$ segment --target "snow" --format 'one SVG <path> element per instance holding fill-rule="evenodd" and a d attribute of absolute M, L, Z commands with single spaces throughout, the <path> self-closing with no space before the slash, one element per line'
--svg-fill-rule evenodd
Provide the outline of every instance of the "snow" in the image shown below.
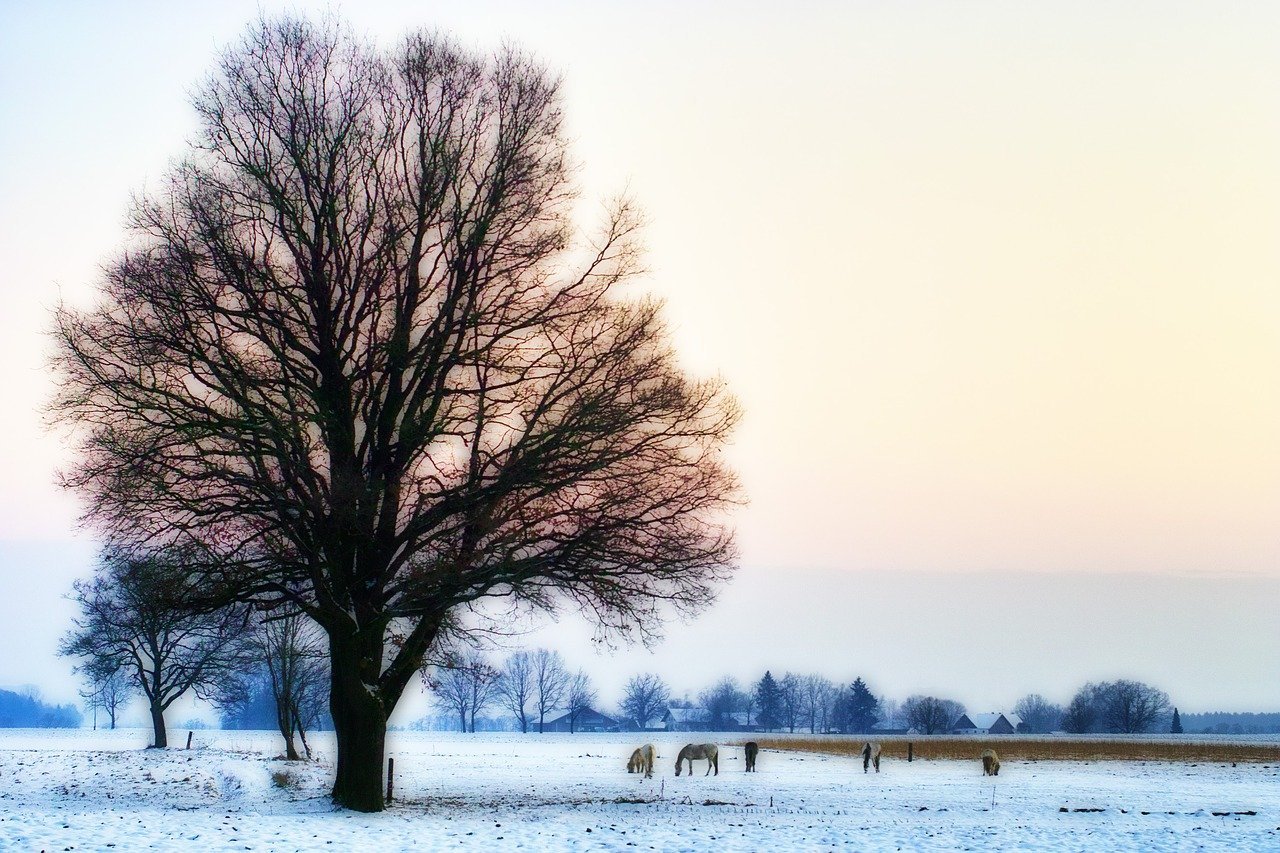
<path fill-rule="evenodd" d="M 543 735 L 392 732 L 388 752 L 395 760 L 397 802 L 376 816 L 337 810 L 327 800 L 333 741 L 322 734 L 314 738 L 323 760 L 300 765 L 277 760 L 281 741 L 270 733 L 197 731 L 194 749 L 144 750 L 148 732 L 0 730 L 0 850 L 130 850 L 141 849 L 272 850 L 521 849 L 525 850 L 998 849 L 1041 850 L 1280 850 L 1280 763 L 1221 765 L 1138 762 L 1005 762 L 997 779 L 982 778 L 978 761 L 883 761 L 881 774 L 863 774 L 860 762 L 848 758 L 762 751 L 756 774 L 744 774 L 741 748 L 724 746 L 718 776 L 703 777 L 705 762 L 696 762 L 694 776 L 673 776 L 674 754 L 685 741 L 711 739 L 702 734 L 654 735 L 660 757 L 651 781 L 625 772 L 626 758 L 642 739 L 635 735 Z M 272 773 L 289 774 L 287 788 L 274 785 Z M 186 732 L 172 731 L 171 741 L 185 744 Z"/>

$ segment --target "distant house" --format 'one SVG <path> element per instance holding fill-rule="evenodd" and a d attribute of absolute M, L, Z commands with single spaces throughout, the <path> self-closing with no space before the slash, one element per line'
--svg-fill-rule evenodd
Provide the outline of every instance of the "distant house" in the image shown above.
<path fill-rule="evenodd" d="M 760 731 L 759 726 L 751 724 L 748 712 L 734 712 L 723 716 L 718 722 L 706 708 L 670 708 L 663 717 L 661 724 L 666 731 Z"/>
<path fill-rule="evenodd" d="M 1018 715 L 993 712 L 981 714 L 965 714 L 960 716 L 953 725 L 951 731 L 955 734 L 989 734 L 1000 735 L 1017 733 L 1023 722 Z"/>
<path fill-rule="evenodd" d="M 661 721 L 663 728 L 668 731 L 709 731 L 713 729 L 711 715 L 705 708 L 694 707 L 692 708 L 668 708 Z"/>
<path fill-rule="evenodd" d="M 625 722 L 603 714 L 593 709 L 588 708 L 578 714 L 571 727 L 571 715 L 567 713 L 544 724 L 544 731 L 551 732 L 617 732 L 625 728 Z"/>

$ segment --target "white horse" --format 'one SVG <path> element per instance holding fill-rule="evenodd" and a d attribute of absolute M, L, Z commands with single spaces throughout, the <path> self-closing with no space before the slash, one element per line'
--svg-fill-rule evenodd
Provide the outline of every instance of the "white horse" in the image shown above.
<path fill-rule="evenodd" d="M 655 747 L 651 744 L 646 744 L 634 750 L 627 766 L 628 773 L 637 773 L 643 771 L 646 778 L 651 778 L 655 756 Z"/>
<path fill-rule="evenodd" d="M 875 771 L 879 773 L 879 765 L 882 748 L 880 743 L 866 742 L 861 751 L 864 763 L 864 773 L 866 773 L 870 765 L 874 765 Z"/>

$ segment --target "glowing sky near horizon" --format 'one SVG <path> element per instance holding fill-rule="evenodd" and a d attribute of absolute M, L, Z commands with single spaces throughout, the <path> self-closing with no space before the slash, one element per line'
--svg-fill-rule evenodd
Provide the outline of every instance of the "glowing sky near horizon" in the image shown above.
<path fill-rule="evenodd" d="M 1280 578 L 1280 51 L 1280 7 L 1266 4 L 1142 3 L 640 3 L 384 2 L 338 8 L 359 29 L 387 43 L 414 25 L 435 25 L 481 47 L 513 38 L 564 73 L 566 109 L 589 218 L 600 200 L 626 187 L 648 213 L 649 275 L 642 288 L 663 295 L 680 356 L 693 372 L 723 374 L 747 413 L 730 453 L 751 501 L 736 517 L 744 565 L 753 572 L 1071 572 Z M 42 333 L 57 297 L 88 302 L 99 263 L 119 246 L 129 194 L 157 181 L 191 129 L 185 95 L 256 12 L 325 5 L 252 0 L 181 9 L 178 4 L 6 3 L 0 11 L 0 346 L 7 399 L 0 418 L 0 541 L 68 539 L 76 504 L 52 484 L 60 442 L 41 430 L 39 408 L 50 392 Z M 0 566 L 0 587 L 51 595 L 40 579 Z M 1269 650 L 1276 636 L 1250 638 Z"/>

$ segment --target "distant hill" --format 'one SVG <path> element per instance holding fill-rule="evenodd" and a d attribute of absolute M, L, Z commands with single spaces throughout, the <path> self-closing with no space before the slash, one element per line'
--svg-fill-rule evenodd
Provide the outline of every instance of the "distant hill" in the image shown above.
<path fill-rule="evenodd" d="M 20 693 L 8 690 L 0 689 L 0 728 L 76 728 L 81 724 L 81 714 L 74 705 L 51 705 L 44 702 L 35 693 Z"/>

